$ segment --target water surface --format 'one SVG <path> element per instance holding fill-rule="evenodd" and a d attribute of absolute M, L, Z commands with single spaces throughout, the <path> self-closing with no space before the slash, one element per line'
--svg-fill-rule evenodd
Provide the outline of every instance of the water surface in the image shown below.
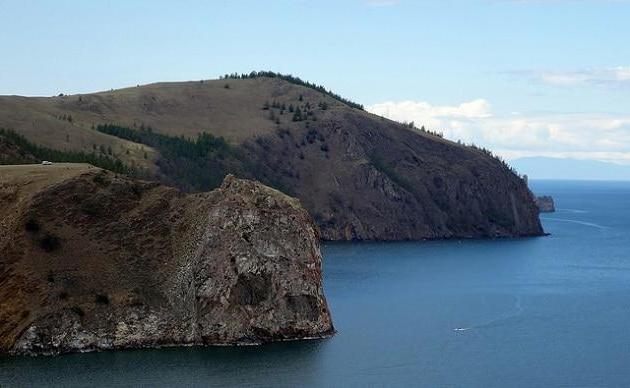
<path fill-rule="evenodd" d="M 139 350 L 31 358 L 0 358 L 0 386 L 32 385 L 170 386 L 174 385 L 221 386 L 243 385 L 258 386 L 508 386 L 630 386 L 630 227 L 630 183 L 606 182 L 563 182 L 541 181 L 532 183 L 535 192 L 554 195 L 559 212 L 541 216 L 549 237 L 490 241 L 452 241 L 413 243 L 329 244 L 324 247 L 325 289 L 339 334 L 328 340 L 285 343 L 243 348 L 179 348 L 155 350 Z"/>

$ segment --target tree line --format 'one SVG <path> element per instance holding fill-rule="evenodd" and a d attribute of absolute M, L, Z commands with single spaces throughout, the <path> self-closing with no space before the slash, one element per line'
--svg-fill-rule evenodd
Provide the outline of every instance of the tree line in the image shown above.
<path fill-rule="evenodd" d="M 282 74 L 269 71 L 253 71 L 248 74 L 246 73 L 239 74 L 237 73 L 227 74 L 221 77 L 221 79 L 252 79 L 264 77 L 273 78 L 278 78 L 291 83 L 313 89 L 331 97 L 355 109 L 364 110 L 364 106 L 343 97 L 325 88 L 324 86 L 305 81 L 298 77 L 293 76 L 289 74 Z"/>
<path fill-rule="evenodd" d="M 183 136 L 170 136 L 154 132 L 150 126 L 145 128 L 143 124 L 140 129 L 136 129 L 114 124 L 98 124 L 94 129 L 100 132 L 137 143 L 150 146 L 158 150 L 162 157 L 156 162 L 168 183 L 189 191 L 203 191 L 218 187 L 229 170 L 240 165 L 235 151 L 224 138 L 214 136 L 205 132 L 201 133 L 195 138 L 187 138 Z"/>

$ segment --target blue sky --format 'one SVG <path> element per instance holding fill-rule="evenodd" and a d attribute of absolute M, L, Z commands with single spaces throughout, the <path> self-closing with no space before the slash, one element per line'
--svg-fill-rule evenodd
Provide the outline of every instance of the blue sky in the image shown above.
<path fill-rule="evenodd" d="M 296 75 L 323 85 L 368 107 L 372 111 L 400 120 L 413 121 L 444 132 L 447 137 L 488 146 L 508 158 L 535 155 L 574 157 L 630 163 L 630 38 L 630 1 L 547 0 L 409 1 L 375 0 L 319 1 L 309 0 L 247 1 L 53 1 L 0 1 L 0 94 L 41 95 L 88 92 L 160 81 L 214 78 L 225 73 L 267 69 Z"/>

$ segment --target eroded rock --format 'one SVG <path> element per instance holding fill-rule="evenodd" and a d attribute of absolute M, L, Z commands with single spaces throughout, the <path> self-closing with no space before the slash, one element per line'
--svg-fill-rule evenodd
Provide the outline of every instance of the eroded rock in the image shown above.
<path fill-rule="evenodd" d="M 86 167 L 67 172 L 68 165 L 48 166 L 47 174 L 59 174 L 59 179 L 41 175 L 36 165 L 32 167 L 37 174 L 8 174 L 10 167 L 1 167 L 4 187 L 18 187 L 16 196 L 0 198 L 0 215 L 3 219 L 0 249 L 0 352 L 19 354 L 52 354 L 75 351 L 180 345 L 255 344 L 279 340 L 326 337 L 335 332 L 323 292 L 318 231 L 308 214 L 296 200 L 256 182 L 227 177 L 219 189 L 207 193 L 183 195 L 179 191 L 152 183 L 131 180 L 96 168 Z"/>

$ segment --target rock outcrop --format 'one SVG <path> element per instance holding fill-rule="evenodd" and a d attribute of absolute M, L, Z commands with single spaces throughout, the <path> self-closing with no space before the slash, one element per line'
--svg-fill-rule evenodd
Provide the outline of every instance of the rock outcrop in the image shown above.
<path fill-rule="evenodd" d="M 297 200 L 256 182 L 226 177 L 221 187 L 211 192 L 185 195 L 175 189 L 152 183 L 134 180 L 86 165 L 57 165 L 51 166 L 0 166 L 0 353 L 25 354 L 50 354 L 124 348 L 184 345 L 257 344 L 271 341 L 327 337 L 335 331 L 323 292 L 318 230 Z"/>
<path fill-rule="evenodd" d="M 546 213 L 555 212 L 555 206 L 553 198 L 550 196 L 539 196 L 537 197 L 536 198 L 536 205 L 541 213 Z"/>

